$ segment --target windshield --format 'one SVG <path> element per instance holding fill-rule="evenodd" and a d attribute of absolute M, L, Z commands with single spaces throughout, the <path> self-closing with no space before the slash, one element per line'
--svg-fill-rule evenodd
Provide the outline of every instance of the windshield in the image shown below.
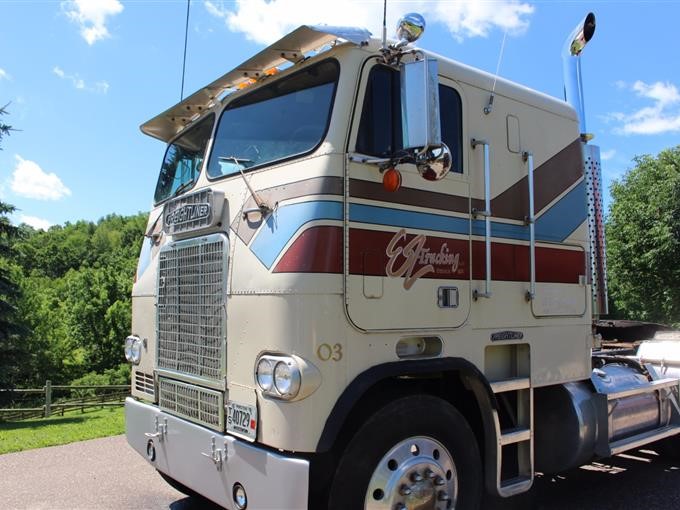
<path fill-rule="evenodd" d="M 155 191 L 154 200 L 156 204 L 180 193 L 192 187 L 198 176 L 205 154 L 206 147 L 212 130 L 215 116 L 210 114 L 173 141 L 167 148 Z"/>
<path fill-rule="evenodd" d="M 261 88 L 230 103 L 225 109 L 219 121 L 208 166 L 208 175 L 213 178 L 234 174 L 242 170 L 310 152 L 319 145 L 326 133 L 339 72 L 339 64 L 334 60 L 326 60 Z"/>

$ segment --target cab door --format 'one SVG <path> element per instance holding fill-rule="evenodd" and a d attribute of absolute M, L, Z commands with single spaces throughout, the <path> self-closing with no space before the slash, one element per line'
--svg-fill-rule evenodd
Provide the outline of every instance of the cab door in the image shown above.
<path fill-rule="evenodd" d="M 397 167 L 402 179 L 400 188 L 393 192 L 387 191 L 382 182 L 383 175 L 377 165 L 362 161 L 360 156 L 348 158 L 346 187 L 347 205 L 345 212 L 345 294 L 348 316 L 357 327 L 364 330 L 415 330 L 459 327 L 466 321 L 470 306 L 470 209 L 468 176 L 464 171 L 463 102 L 460 89 L 455 82 L 441 78 L 439 86 L 442 138 L 452 151 L 453 166 L 450 173 L 442 180 L 434 182 L 422 178 L 414 165 L 404 164 Z M 350 154 L 384 158 L 397 154 L 401 149 L 400 75 L 397 69 L 379 64 L 364 67 L 348 149 Z"/>

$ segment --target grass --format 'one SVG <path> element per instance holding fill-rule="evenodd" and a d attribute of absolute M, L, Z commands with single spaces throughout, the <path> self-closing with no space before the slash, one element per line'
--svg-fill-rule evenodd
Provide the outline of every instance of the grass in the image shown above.
<path fill-rule="evenodd" d="M 49 418 L 34 419 L 12 422 L 0 422 L 0 454 L 71 443 L 79 441 L 121 434 L 124 432 L 124 411 L 123 406 L 92 410 L 86 410 L 83 414 L 74 412 L 65 416 L 53 416 Z"/>

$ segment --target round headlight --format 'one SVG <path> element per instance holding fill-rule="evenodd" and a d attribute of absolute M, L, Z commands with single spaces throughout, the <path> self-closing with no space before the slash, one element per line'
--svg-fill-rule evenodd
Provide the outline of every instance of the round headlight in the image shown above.
<path fill-rule="evenodd" d="M 130 351 L 130 362 L 134 364 L 139 364 L 141 359 L 142 349 L 142 342 L 139 338 L 135 338 L 135 339 L 132 343 Z"/>
<path fill-rule="evenodd" d="M 257 366 L 256 372 L 257 382 L 260 387 L 265 391 L 271 390 L 273 383 L 273 373 L 274 369 L 273 365 L 271 361 L 265 358 L 260 360 Z"/>
<path fill-rule="evenodd" d="M 274 383 L 277 390 L 282 396 L 289 397 L 294 397 L 299 392 L 301 381 L 301 374 L 299 369 L 295 363 L 291 360 L 286 362 L 282 361 L 278 362 L 274 370 Z"/>
<path fill-rule="evenodd" d="M 125 357 L 128 362 L 132 363 L 132 347 L 136 337 L 132 336 L 128 336 L 125 341 L 125 348 L 124 346 Z"/>

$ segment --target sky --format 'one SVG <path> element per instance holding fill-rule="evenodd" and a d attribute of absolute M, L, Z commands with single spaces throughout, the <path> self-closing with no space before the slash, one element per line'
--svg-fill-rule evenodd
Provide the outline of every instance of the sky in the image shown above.
<path fill-rule="evenodd" d="M 0 200 L 18 207 L 12 221 L 42 228 L 83 219 L 93 221 L 112 213 L 127 215 L 149 210 L 165 144 L 140 133 L 139 125 L 180 101 L 187 0 L 76 0 L 70 1 L 0 0 L 0 106 L 7 104 L 8 114 L 0 119 L 17 129 L 3 141 L 0 156 Z M 391 34 L 399 15 L 414 11 L 424 14 L 428 26 L 418 45 L 467 64 L 504 77 L 553 96 L 562 98 L 561 50 L 566 36 L 591 9 L 597 18 L 596 34 L 582 54 L 587 129 L 601 148 L 605 188 L 634 166 L 635 155 L 652 154 L 680 144 L 680 29 L 680 1 L 578 1 L 388 0 L 388 30 Z M 190 0 L 184 91 L 185 97 L 225 73 L 302 23 L 363 26 L 380 36 L 382 21 L 382 0 L 360 0 Z M 501 45 L 505 51 L 498 67 Z"/>

